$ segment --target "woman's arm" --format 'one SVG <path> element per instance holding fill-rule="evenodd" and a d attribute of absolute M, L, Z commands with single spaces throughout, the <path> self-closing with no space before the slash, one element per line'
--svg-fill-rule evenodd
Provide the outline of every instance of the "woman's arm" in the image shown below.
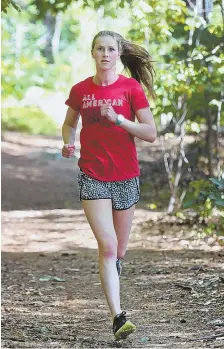
<path fill-rule="evenodd" d="M 79 111 L 74 111 L 70 106 L 67 111 L 66 115 L 62 128 L 62 139 L 63 137 L 64 144 L 74 144 L 75 140 L 75 135 L 78 122 L 80 115 Z"/>
<path fill-rule="evenodd" d="M 157 136 L 157 134 L 155 122 L 152 114 L 149 108 L 147 107 L 148 108 L 143 108 L 136 111 L 136 115 L 139 122 L 140 123 L 133 122 L 129 120 L 124 118 L 123 122 L 118 126 L 121 127 L 134 136 L 146 141 L 152 143 L 154 142 Z M 101 106 L 101 115 L 105 116 L 107 119 L 114 123 L 116 123 L 118 115 L 110 104 L 105 104 Z"/>
<path fill-rule="evenodd" d="M 139 122 L 140 123 L 133 122 L 129 120 L 125 119 L 124 120 L 121 124 L 120 127 L 121 127 L 134 136 L 141 139 L 146 141 L 152 143 L 154 142 L 157 136 L 157 134 L 155 122 L 152 114 L 149 108 L 142 108 L 144 109 L 139 109 L 136 113 L 137 118 Z"/>

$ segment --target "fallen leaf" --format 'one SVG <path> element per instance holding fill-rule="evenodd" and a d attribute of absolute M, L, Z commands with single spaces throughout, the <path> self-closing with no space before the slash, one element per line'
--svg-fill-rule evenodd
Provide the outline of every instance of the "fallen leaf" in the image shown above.
<path fill-rule="evenodd" d="M 55 276 L 44 276 L 42 277 L 41 278 L 40 276 L 39 281 L 50 281 L 63 282 L 66 280 Z"/>
<path fill-rule="evenodd" d="M 146 337 L 142 337 L 141 339 L 140 337 L 140 342 L 144 343 L 148 343 L 146 342 L 150 341 L 150 338 Z"/>

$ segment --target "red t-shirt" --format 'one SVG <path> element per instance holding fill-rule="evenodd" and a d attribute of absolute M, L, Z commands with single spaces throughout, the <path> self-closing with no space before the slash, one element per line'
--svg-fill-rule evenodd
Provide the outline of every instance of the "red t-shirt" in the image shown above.
<path fill-rule="evenodd" d="M 92 81 L 93 77 L 90 77 L 85 80 L 78 83 L 72 87 L 68 98 L 65 103 L 74 110 L 80 111 L 82 119 L 82 127 L 80 135 L 81 150 L 78 165 L 84 173 L 96 179 L 104 181 L 116 181 L 128 179 L 139 176 L 140 172 L 138 162 L 134 138 L 130 133 L 106 119 L 105 117 L 100 115 L 100 106 L 107 102 L 111 104 L 117 114 L 121 114 L 128 120 L 135 121 L 135 112 L 140 109 L 148 107 L 149 103 L 142 87 L 134 78 L 128 78 L 120 74 L 119 77 L 114 83 L 107 86 L 101 86 L 97 85 Z"/>

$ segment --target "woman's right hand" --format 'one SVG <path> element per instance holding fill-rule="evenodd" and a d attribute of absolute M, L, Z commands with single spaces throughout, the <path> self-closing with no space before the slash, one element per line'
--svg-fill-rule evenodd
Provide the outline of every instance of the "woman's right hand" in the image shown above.
<path fill-rule="evenodd" d="M 62 156 L 66 158 L 70 158 L 74 155 L 75 147 L 74 145 L 70 144 L 64 144 L 64 145 L 62 149 Z"/>

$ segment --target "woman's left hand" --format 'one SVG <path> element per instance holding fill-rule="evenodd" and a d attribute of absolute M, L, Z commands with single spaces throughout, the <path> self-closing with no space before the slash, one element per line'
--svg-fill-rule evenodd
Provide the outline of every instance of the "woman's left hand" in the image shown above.
<path fill-rule="evenodd" d="M 101 115 L 105 117 L 110 121 L 114 123 L 116 123 L 117 118 L 117 114 L 114 110 L 112 106 L 109 104 L 105 104 L 100 107 L 100 109 Z"/>

